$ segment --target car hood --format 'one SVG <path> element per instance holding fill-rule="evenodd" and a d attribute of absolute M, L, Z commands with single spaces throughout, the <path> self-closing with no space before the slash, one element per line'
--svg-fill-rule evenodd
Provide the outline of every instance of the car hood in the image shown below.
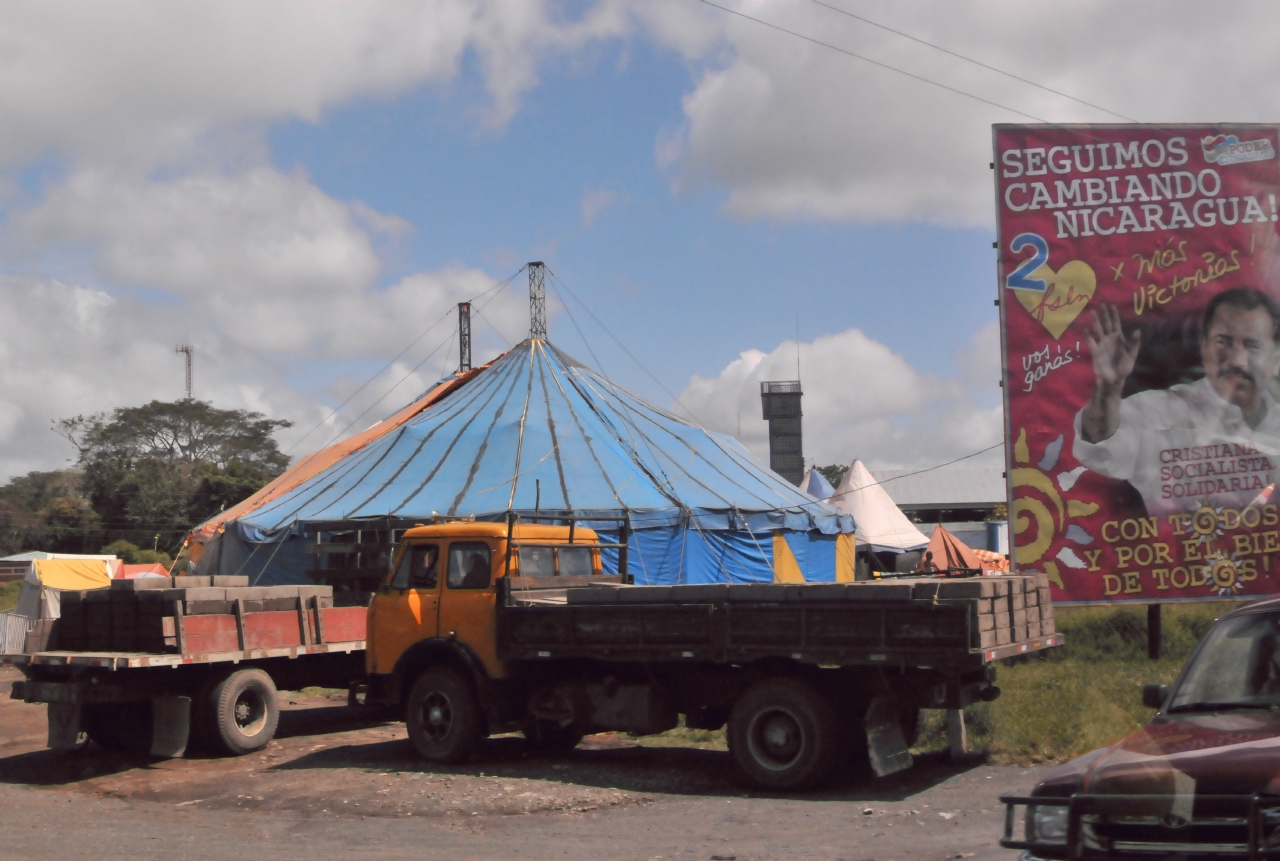
<path fill-rule="evenodd" d="M 1067 763 L 1050 773 L 1036 788 L 1037 795 L 1069 795 L 1077 791 L 1093 794 L 1181 794 L 1190 790 L 1196 794 L 1250 794 L 1260 791 L 1280 792 L 1280 713 L 1251 711 L 1228 711 L 1193 715 L 1157 715 L 1147 726 L 1108 748 L 1099 749 Z"/>

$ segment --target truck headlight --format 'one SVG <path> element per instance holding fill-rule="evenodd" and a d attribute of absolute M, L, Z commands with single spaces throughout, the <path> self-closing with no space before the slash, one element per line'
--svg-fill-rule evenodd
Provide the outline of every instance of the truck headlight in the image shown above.
<path fill-rule="evenodd" d="M 1034 842 L 1052 844 L 1065 844 L 1067 837 L 1069 809 L 1066 805 L 1039 806 L 1030 804 L 1027 813 L 1027 824 L 1028 838 Z"/>

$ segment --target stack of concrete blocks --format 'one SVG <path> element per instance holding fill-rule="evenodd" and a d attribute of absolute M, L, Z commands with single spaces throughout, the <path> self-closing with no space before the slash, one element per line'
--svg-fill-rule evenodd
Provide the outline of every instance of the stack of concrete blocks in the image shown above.
<path fill-rule="evenodd" d="M 284 586 L 250 587 L 245 576 L 180 576 L 171 578 L 143 578 L 115 581 L 106 589 L 61 593 L 61 616 L 50 639 L 50 646 L 64 651 L 164 653 L 177 648 L 172 619 L 179 608 L 183 616 L 231 614 L 240 609 L 245 613 L 297 609 L 301 599 L 307 607 L 332 608 L 332 586 Z"/>

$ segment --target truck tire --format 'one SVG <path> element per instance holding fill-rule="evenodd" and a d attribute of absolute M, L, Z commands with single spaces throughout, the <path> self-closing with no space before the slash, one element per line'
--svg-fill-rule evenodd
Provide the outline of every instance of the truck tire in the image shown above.
<path fill-rule="evenodd" d="M 911 707 L 904 706 L 899 709 L 900 723 L 904 739 L 908 748 L 914 747 L 919 738 L 923 723 L 923 710 Z"/>
<path fill-rule="evenodd" d="M 752 784 L 769 789 L 797 790 L 811 787 L 821 782 L 841 758 L 842 750 L 836 714 L 829 701 L 810 685 L 797 679 L 773 678 L 758 682 L 741 695 L 733 706 L 728 725 L 728 738 L 730 750 L 739 769 Z"/>
<path fill-rule="evenodd" d="M 152 735 L 152 712 L 150 701 L 94 704 L 84 706 L 82 722 L 89 739 L 106 750 L 131 754 L 147 754 L 150 750 Z"/>
<path fill-rule="evenodd" d="M 483 719 L 475 693 L 469 681 L 450 667 L 435 667 L 422 673 L 412 686 L 406 705 L 406 724 L 409 738 L 420 755 L 431 762 L 455 763 L 466 759 L 475 750 L 482 738 Z"/>
<path fill-rule="evenodd" d="M 529 718 L 522 731 L 531 752 L 545 754 L 560 754 L 573 750 L 584 737 L 584 732 L 574 724 L 564 727 L 553 721 Z"/>
<path fill-rule="evenodd" d="M 231 755 L 241 755 L 262 749 L 271 741 L 278 727 L 279 715 L 276 687 L 270 676 L 260 669 L 242 669 L 231 673 L 213 687 L 208 699 L 205 732 L 219 749 Z"/>

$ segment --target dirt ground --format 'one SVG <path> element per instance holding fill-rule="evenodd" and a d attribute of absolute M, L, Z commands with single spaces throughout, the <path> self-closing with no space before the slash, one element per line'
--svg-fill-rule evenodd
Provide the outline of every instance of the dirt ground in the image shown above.
<path fill-rule="evenodd" d="M 280 858 L 378 857 L 457 858 L 574 858 L 699 859 L 707 861 L 813 857 L 865 861 L 1016 857 L 995 845 L 1004 817 L 998 794 L 1030 790 L 1038 770 L 951 762 L 943 755 L 920 757 L 912 770 L 877 781 L 845 780 L 814 794 L 777 796 L 746 789 L 737 782 L 727 753 L 717 750 L 646 745 L 644 740 L 611 735 L 590 736 L 575 751 L 559 756 L 529 756 L 519 736 L 491 738 L 477 757 L 461 766 L 434 766 L 416 759 L 400 723 L 385 723 L 346 706 L 345 695 L 284 694 L 279 736 L 264 751 L 243 757 L 158 760 L 104 752 L 93 746 L 66 755 L 45 750 L 45 707 L 8 700 L 17 671 L 0 670 L 0 804 L 6 812 L 0 855 L 6 858 L 151 857 L 223 858 L 255 845 Z"/>

